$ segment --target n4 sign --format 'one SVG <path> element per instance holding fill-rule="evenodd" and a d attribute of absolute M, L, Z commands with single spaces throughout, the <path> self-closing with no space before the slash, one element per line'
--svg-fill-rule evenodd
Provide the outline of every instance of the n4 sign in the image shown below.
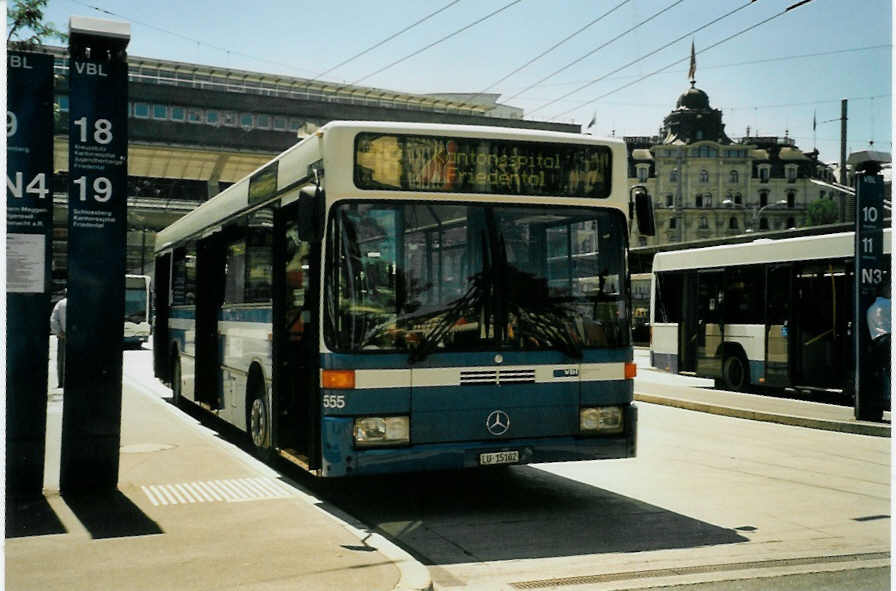
<path fill-rule="evenodd" d="M 7 189 L 9 197 L 21 199 L 27 195 L 32 195 L 39 199 L 46 198 L 50 191 L 47 186 L 46 173 L 38 173 L 26 183 L 23 172 L 18 171 L 13 173 L 13 177 L 7 176 Z"/>

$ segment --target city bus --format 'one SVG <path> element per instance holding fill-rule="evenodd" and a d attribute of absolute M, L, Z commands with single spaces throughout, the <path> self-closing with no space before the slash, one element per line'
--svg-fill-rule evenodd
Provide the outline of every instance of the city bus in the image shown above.
<path fill-rule="evenodd" d="M 196 404 L 245 432 L 260 458 L 282 457 L 322 477 L 635 456 L 637 409 L 632 403 L 634 373 L 626 256 L 631 199 L 641 228 L 653 229 L 649 195 L 628 191 L 624 142 L 573 134 L 476 126 L 370 122 L 331 122 L 157 234 L 155 257 L 156 317 L 154 370 L 157 377 L 171 385 L 173 402 Z"/>
<path fill-rule="evenodd" d="M 125 298 L 123 343 L 125 347 L 140 347 L 149 340 L 151 333 L 151 281 L 149 276 L 128 274 L 125 278 Z"/>
<path fill-rule="evenodd" d="M 651 314 L 651 362 L 655 368 L 714 379 L 717 387 L 739 392 L 752 386 L 785 389 L 817 390 L 852 397 L 852 336 L 854 289 L 854 232 L 839 233 L 774 240 L 760 239 L 744 244 L 735 244 L 657 253 L 654 257 Z M 891 231 L 884 230 L 885 271 L 882 283 L 889 284 Z"/>

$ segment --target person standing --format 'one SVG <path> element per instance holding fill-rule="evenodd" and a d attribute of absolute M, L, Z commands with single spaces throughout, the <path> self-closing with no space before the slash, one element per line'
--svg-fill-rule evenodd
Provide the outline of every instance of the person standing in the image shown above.
<path fill-rule="evenodd" d="M 52 333 L 56 335 L 57 339 L 57 388 L 64 388 L 65 357 L 66 319 L 67 299 L 65 291 L 62 299 L 57 302 L 52 311 L 50 319 L 50 328 Z"/>
<path fill-rule="evenodd" d="M 891 391 L 891 370 L 890 366 L 891 328 L 891 294 L 890 285 L 888 281 L 882 285 L 878 296 L 866 312 L 866 318 L 872 344 L 871 349 L 874 368 L 874 375 L 878 384 L 883 390 L 885 408 L 890 409 Z"/>

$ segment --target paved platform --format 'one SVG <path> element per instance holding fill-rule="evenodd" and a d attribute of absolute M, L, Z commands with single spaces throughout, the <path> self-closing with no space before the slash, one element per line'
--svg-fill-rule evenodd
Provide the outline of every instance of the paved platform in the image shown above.
<path fill-rule="evenodd" d="M 669 373 L 651 367 L 643 355 L 636 352 L 640 380 L 635 383 L 635 399 L 638 401 L 739 418 L 810 428 L 874 436 L 891 437 L 890 411 L 885 411 L 882 422 L 860 421 L 855 419 L 852 407 L 785 398 L 755 393 L 728 392 L 712 388 L 664 383 L 660 385 L 650 381 L 650 373 L 665 374 Z"/>
<path fill-rule="evenodd" d="M 47 469 L 43 498 L 7 503 L 5 551 L 6 589 L 18 591 L 125 589 L 132 591 L 230 589 L 251 590 L 430 589 L 431 583 L 426 569 L 389 541 L 314 497 L 308 490 L 252 458 L 164 400 L 158 391 L 163 388 L 156 381 L 125 379 L 123 389 L 122 432 L 118 490 L 76 498 L 60 495 L 57 487 L 63 391 L 52 387 L 48 406 Z M 55 371 L 50 374 L 51 387 L 56 385 Z"/>

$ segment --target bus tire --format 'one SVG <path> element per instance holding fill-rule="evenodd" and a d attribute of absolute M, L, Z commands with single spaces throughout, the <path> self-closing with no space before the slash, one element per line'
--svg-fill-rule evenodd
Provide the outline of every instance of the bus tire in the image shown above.
<path fill-rule="evenodd" d="M 749 371 L 747 362 L 745 357 L 741 353 L 736 353 L 726 357 L 723 364 L 722 381 L 725 389 L 732 391 L 741 391 L 745 390 L 749 382 Z"/>
<path fill-rule="evenodd" d="M 271 438 L 271 420 L 266 398 L 263 380 L 257 377 L 257 374 L 251 374 L 248 387 L 247 400 L 247 431 L 255 456 L 266 462 L 270 460 L 272 455 Z"/>
<path fill-rule="evenodd" d="M 181 390 L 182 386 L 182 374 L 180 357 L 175 353 L 172 360 L 171 369 L 171 378 L 172 402 L 176 408 L 183 408 L 184 404 L 184 401 Z"/>

